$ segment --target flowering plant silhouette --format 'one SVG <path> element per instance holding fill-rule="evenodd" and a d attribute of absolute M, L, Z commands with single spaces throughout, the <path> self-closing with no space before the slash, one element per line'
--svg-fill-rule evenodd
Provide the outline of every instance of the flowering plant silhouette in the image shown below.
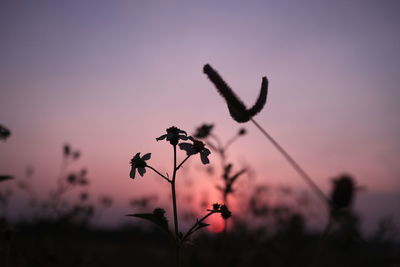
<path fill-rule="evenodd" d="M 141 177 L 146 173 L 146 168 L 150 169 L 170 184 L 171 188 L 174 228 L 173 233 L 169 230 L 167 218 L 165 216 L 165 210 L 161 208 L 157 208 L 151 213 L 140 213 L 130 214 L 126 215 L 141 218 L 149 221 L 157 225 L 169 235 L 175 243 L 176 253 L 176 266 L 180 266 L 180 254 L 181 248 L 194 232 L 210 225 L 204 222 L 209 216 L 217 213 L 221 214 L 222 218 L 227 219 L 231 216 L 231 213 L 226 205 L 222 205 L 217 203 L 212 206 L 212 209 L 209 209 L 207 214 L 200 219 L 197 219 L 191 228 L 184 234 L 180 231 L 179 224 L 176 185 L 177 172 L 190 157 L 197 154 L 200 154 L 200 159 L 203 164 L 207 164 L 210 162 L 208 158 L 211 152 L 202 141 L 196 139 L 191 136 L 188 136 L 186 132 L 174 126 L 166 129 L 166 133 L 155 139 L 159 141 L 165 140 L 171 144 L 173 148 L 173 161 L 172 178 L 167 173 L 166 176 L 146 162 L 151 159 L 151 153 L 144 154 L 143 156 L 140 156 L 140 152 L 135 154 L 130 162 L 131 164 L 130 178 L 134 179 L 136 175 L 136 169 Z M 186 157 L 180 162 L 178 162 L 177 155 L 177 147 L 186 152 Z M 181 142 L 183 141 L 191 141 L 189 142 Z"/>
<path fill-rule="evenodd" d="M 228 162 L 227 153 L 230 146 L 240 137 L 244 136 L 247 132 L 245 128 L 241 128 L 229 139 L 225 142 L 216 134 L 213 132 L 214 124 L 203 124 L 197 128 L 194 135 L 194 136 L 203 140 L 211 149 L 214 152 L 219 156 L 222 171 L 221 176 L 223 184 L 221 185 L 217 185 L 216 188 L 220 191 L 222 195 L 222 199 L 227 208 L 229 201 L 228 197 L 233 194 L 235 190 L 234 186 L 238 179 L 240 177 L 248 171 L 244 168 L 233 173 L 233 164 Z M 227 231 L 227 220 L 224 223 L 224 231 Z"/>

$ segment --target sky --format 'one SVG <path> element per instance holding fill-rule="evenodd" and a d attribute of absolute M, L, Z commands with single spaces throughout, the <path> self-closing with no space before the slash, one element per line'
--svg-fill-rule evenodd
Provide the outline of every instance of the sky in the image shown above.
<path fill-rule="evenodd" d="M 0 2 L 0 123 L 12 130 L 12 137 L 0 146 L 0 171 L 21 178 L 27 166 L 33 166 L 38 193 L 45 194 L 55 183 L 62 161 L 61 147 L 67 142 L 82 152 L 82 158 L 70 168 L 88 167 L 93 192 L 112 194 L 116 201 L 115 216 L 129 208 L 125 203 L 131 197 L 151 193 L 166 194 L 168 187 L 151 174 L 135 180 L 129 179 L 129 161 L 136 152 L 152 152 L 152 164 L 162 171 L 171 168 L 171 151 L 168 144 L 154 141 L 169 127 L 175 125 L 191 133 L 202 123 L 215 123 L 215 132 L 226 141 L 241 127 L 245 127 L 249 133 L 233 145 L 229 153 L 230 161 L 251 166 L 258 184 L 288 185 L 295 188 L 306 188 L 303 182 L 267 140 L 250 124 L 239 124 L 231 119 L 224 102 L 202 71 L 203 64 L 210 63 L 250 107 L 258 95 L 262 77 L 267 76 L 270 82 L 266 107 L 255 118 L 307 171 L 324 192 L 329 192 L 332 178 L 344 173 L 351 174 L 364 189 L 356 203 L 362 215 L 373 223 L 382 216 L 400 214 L 400 171 L 399 158 L 400 138 L 399 106 L 400 62 L 399 1 L 146 1 L 4 1 Z M 208 192 L 211 198 L 218 198 L 213 182 L 197 169 L 202 168 L 198 158 L 193 157 L 187 166 L 194 169 L 196 185 L 200 192 Z M 211 154 L 211 163 L 219 159 Z"/>

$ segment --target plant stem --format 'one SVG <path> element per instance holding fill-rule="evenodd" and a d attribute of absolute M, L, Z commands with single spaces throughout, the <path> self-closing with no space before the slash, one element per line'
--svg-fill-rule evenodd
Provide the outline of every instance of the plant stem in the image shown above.
<path fill-rule="evenodd" d="M 188 231 L 182 239 L 182 242 L 187 239 L 190 235 L 196 231 L 196 227 L 202 222 L 206 219 L 211 215 L 217 212 L 214 211 L 210 211 L 210 212 L 201 218 L 200 220 L 196 221 L 196 222 Z"/>
<path fill-rule="evenodd" d="M 225 204 L 228 208 L 229 207 L 228 202 L 228 194 L 226 193 L 223 194 L 223 198 L 224 206 Z M 225 234 L 227 232 L 228 224 L 228 220 L 224 219 L 224 224 L 223 233 Z"/>
<path fill-rule="evenodd" d="M 237 134 L 234 136 L 226 142 L 225 146 L 223 148 L 225 152 L 229 146 L 239 138 L 239 135 Z"/>
<path fill-rule="evenodd" d="M 174 155 L 174 161 L 173 176 L 171 182 L 172 198 L 173 204 L 174 224 L 175 233 L 176 245 L 176 266 L 178 266 L 179 267 L 180 263 L 180 250 L 179 235 L 179 231 L 178 220 L 177 211 L 176 194 L 175 183 L 177 168 L 177 160 L 176 145 L 173 145 Z"/>
<path fill-rule="evenodd" d="M 188 155 L 176 168 L 177 171 L 186 161 L 191 155 Z"/>
<path fill-rule="evenodd" d="M 328 199 L 322 191 L 313 181 L 310 177 L 300 166 L 274 139 L 265 131 L 263 127 L 260 126 L 254 119 L 250 119 L 255 125 L 264 135 L 275 147 L 285 158 L 289 163 L 297 172 L 303 179 L 315 192 L 325 203 L 329 203 Z"/>
<path fill-rule="evenodd" d="M 157 174 L 163 178 L 168 182 L 171 183 L 171 180 L 169 179 L 154 168 L 152 166 L 148 165 L 146 167 L 150 168 L 152 170 L 157 173 Z"/>

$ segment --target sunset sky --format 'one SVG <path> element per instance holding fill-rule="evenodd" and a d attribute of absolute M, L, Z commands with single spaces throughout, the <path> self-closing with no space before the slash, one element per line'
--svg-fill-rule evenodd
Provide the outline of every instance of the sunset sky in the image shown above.
<path fill-rule="evenodd" d="M 209 63 L 221 74 L 248 106 L 252 105 L 258 95 L 262 76 L 267 76 L 270 82 L 266 107 L 255 118 L 308 172 L 325 192 L 329 192 L 332 178 L 344 173 L 355 176 L 358 184 L 365 187 L 356 206 L 364 217 L 375 222 L 380 216 L 400 214 L 400 122 L 399 118 L 400 82 L 400 5 L 398 1 L 113 1 L 17 1 L 8 0 L 0 2 L 0 123 L 12 131 L 11 139 L 0 143 L 0 172 L 21 178 L 27 166 L 33 166 L 36 190 L 44 195 L 55 183 L 62 160 L 62 144 L 68 143 L 82 152 L 82 158 L 70 169 L 88 168 L 94 194 L 107 193 L 114 197 L 116 206 L 110 217 L 129 212 L 128 199 L 153 192 L 167 195 L 169 187 L 152 174 L 132 181 L 129 177 L 129 161 L 136 152 L 152 152 L 151 164 L 164 172 L 170 172 L 172 159 L 171 148 L 166 142 L 156 142 L 155 138 L 163 134 L 166 128 L 175 125 L 191 133 L 202 123 L 215 123 L 215 133 L 225 139 L 230 138 L 241 127 L 245 127 L 249 133 L 235 143 L 229 153 L 230 160 L 240 166 L 246 164 L 254 169 L 255 177 L 253 183 L 283 185 L 306 189 L 306 185 L 253 125 L 237 123 L 230 118 L 226 105 L 202 71 L 203 64 Z M 208 192 L 210 198 L 218 198 L 213 182 L 201 169 L 200 159 L 196 155 L 187 165 L 200 193 Z M 217 162 L 215 155 L 210 155 L 210 161 Z"/>

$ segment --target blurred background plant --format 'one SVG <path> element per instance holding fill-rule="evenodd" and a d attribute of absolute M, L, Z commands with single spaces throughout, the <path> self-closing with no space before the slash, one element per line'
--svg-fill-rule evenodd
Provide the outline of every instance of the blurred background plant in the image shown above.
<path fill-rule="evenodd" d="M 226 206 L 230 207 L 229 202 L 229 197 L 234 194 L 236 190 L 235 186 L 239 178 L 243 176 L 247 172 L 246 168 L 241 168 L 237 171 L 233 171 L 234 169 L 234 164 L 231 162 L 229 162 L 228 154 L 228 150 L 232 144 L 233 144 L 241 137 L 245 136 L 247 132 L 245 128 L 240 128 L 231 138 L 224 142 L 218 135 L 213 132 L 214 124 L 203 124 L 197 128 L 194 134 L 194 137 L 204 140 L 208 147 L 210 147 L 213 152 L 217 154 L 220 162 L 220 180 L 216 186 L 216 187 L 221 194 L 221 200 Z M 227 231 L 228 221 L 224 220 L 224 231 Z M 212 169 L 213 170 L 210 174 L 216 170 Z"/>

